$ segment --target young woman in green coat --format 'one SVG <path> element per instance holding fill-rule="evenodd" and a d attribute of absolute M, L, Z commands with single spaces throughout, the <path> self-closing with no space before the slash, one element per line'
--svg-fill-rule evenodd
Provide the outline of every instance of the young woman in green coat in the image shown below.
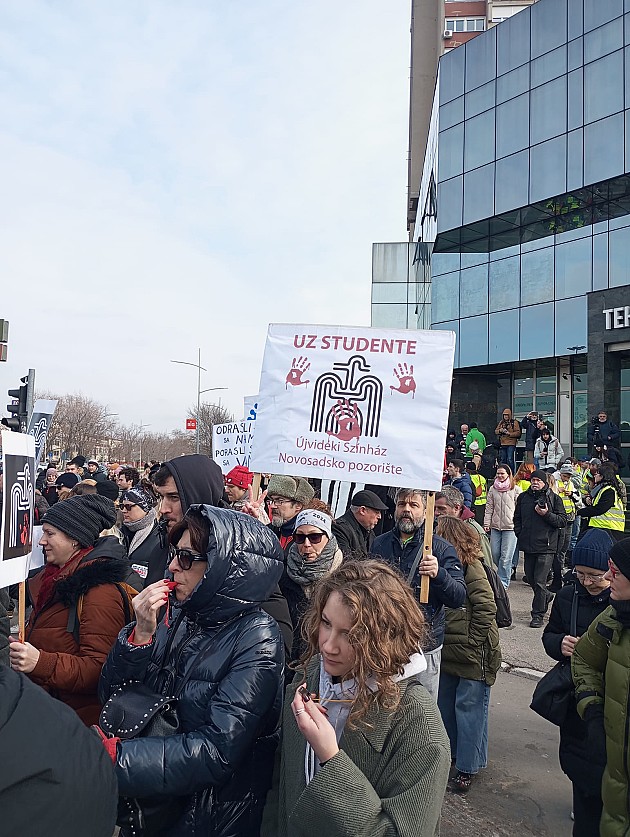
<path fill-rule="evenodd" d="M 420 648 L 426 637 L 425 620 L 407 584 L 393 569 L 377 560 L 349 561 L 317 584 L 304 620 L 303 633 L 308 648 L 300 662 L 303 669 L 287 690 L 283 720 L 280 768 L 265 813 L 262 834 L 277 837 L 354 837 L 361 834 L 373 837 L 433 837 L 437 832 L 450 761 L 448 739 L 434 700 L 415 678 L 427 665 Z"/>
<path fill-rule="evenodd" d="M 495 681 L 501 660 L 495 598 L 483 566 L 479 535 L 474 529 L 457 518 L 440 516 L 436 532 L 454 546 L 463 566 L 467 593 L 465 606 L 447 611 L 444 645 L 442 652 L 438 704 L 450 741 L 456 772 L 448 787 L 453 792 L 468 793 L 474 775 L 487 765 L 488 733 L 488 712 L 491 686 Z"/>

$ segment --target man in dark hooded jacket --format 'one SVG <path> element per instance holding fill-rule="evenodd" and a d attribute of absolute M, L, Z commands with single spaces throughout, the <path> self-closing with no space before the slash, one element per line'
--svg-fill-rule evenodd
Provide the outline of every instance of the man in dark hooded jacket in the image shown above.
<path fill-rule="evenodd" d="M 167 532 L 182 520 L 187 509 L 194 504 L 207 504 L 213 506 L 223 506 L 224 480 L 220 467 L 206 455 L 194 454 L 175 458 L 164 463 L 154 478 L 155 489 L 160 497 L 159 511 L 161 516 L 162 535 L 165 545 L 167 540 Z M 292 647 L 293 637 L 293 628 L 287 602 L 277 585 L 262 606 L 278 622 L 289 656 Z"/>
<path fill-rule="evenodd" d="M 74 711 L 49 695 L 26 676 L 0 665 L 0 819 L 2 834 L 27 834 L 31 837 L 108 837 L 114 833 L 118 798 L 116 782 L 111 763 L 94 732 L 84 725 Z"/>

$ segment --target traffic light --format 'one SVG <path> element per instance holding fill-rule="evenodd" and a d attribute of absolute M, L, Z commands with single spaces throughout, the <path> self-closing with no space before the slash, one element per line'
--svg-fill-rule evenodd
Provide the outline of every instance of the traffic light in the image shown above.
<path fill-rule="evenodd" d="M 28 375 L 20 379 L 23 385 L 18 388 L 8 390 L 8 394 L 9 398 L 13 399 L 12 403 L 8 404 L 6 409 L 11 415 L 7 418 L 1 420 L 2 425 L 15 432 L 26 432 L 26 428 L 28 419 Z"/>

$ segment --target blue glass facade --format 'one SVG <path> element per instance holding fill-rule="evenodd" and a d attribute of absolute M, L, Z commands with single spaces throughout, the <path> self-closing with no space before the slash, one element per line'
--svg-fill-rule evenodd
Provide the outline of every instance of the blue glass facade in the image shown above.
<path fill-rule="evenodd" d="M 630 0 L 543 0 L 441 58 L 436 104 L 437 159 L 432 167 L 438 196 L 431 270 L 431 327 L 454 329 L 458 336 L 457 368 L 465 368 L 571 355 L 570 347 L 588 345 L 587 294 L 630 284 L 630 129 Z M 420 221 L 415 234 L 429 241 Z"/>

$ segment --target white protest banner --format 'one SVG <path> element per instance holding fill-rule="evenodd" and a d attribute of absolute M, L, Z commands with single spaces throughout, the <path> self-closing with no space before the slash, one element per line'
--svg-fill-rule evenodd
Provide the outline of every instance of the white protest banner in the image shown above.
<path fill-rule="evenodd" d="M 416 487 L 436 491 L 441 487 L 455 344 L 454 332 L 371 329 L 339 326 L 270 324 L 268 331 L 259 392 L 259 402 L 250 468 L 257 472 L 295 475 L 387 485 Z"/>
<path fill-rule="evenodd" d="M 220 467 L 224 475 L 237 465 L 241 465 L 249 468 L 254 427 L 254 422 L 248 421 L 242 421 L 213 425 L 213 459 Z"/>
<path fill-rule="evenodd" d="M 0 534 L 0 544 L 2 551 L 0 566 L 0 588 L 23 581 L 28 574 L 33 536 L 35 477 L 35 441 L 33 436 L 6 431 L 1 433 L 2 445 L 3 495 Z"/>
<path fill-rule="evenodd" d="M 258 405 L 258 395 L 251 396 L 244 396 L 244 421 L 254 421 L 256 420 Z"/>
<path fill-rule="evenodd" d="M 58 401 L 57 400 L 39 399 L 35 402 L 29 421 L 27 433 L 35 438 L 35 470 L 39 467 L 42 455 L 46 447 L 46 443 L 47 437 Z"/>

